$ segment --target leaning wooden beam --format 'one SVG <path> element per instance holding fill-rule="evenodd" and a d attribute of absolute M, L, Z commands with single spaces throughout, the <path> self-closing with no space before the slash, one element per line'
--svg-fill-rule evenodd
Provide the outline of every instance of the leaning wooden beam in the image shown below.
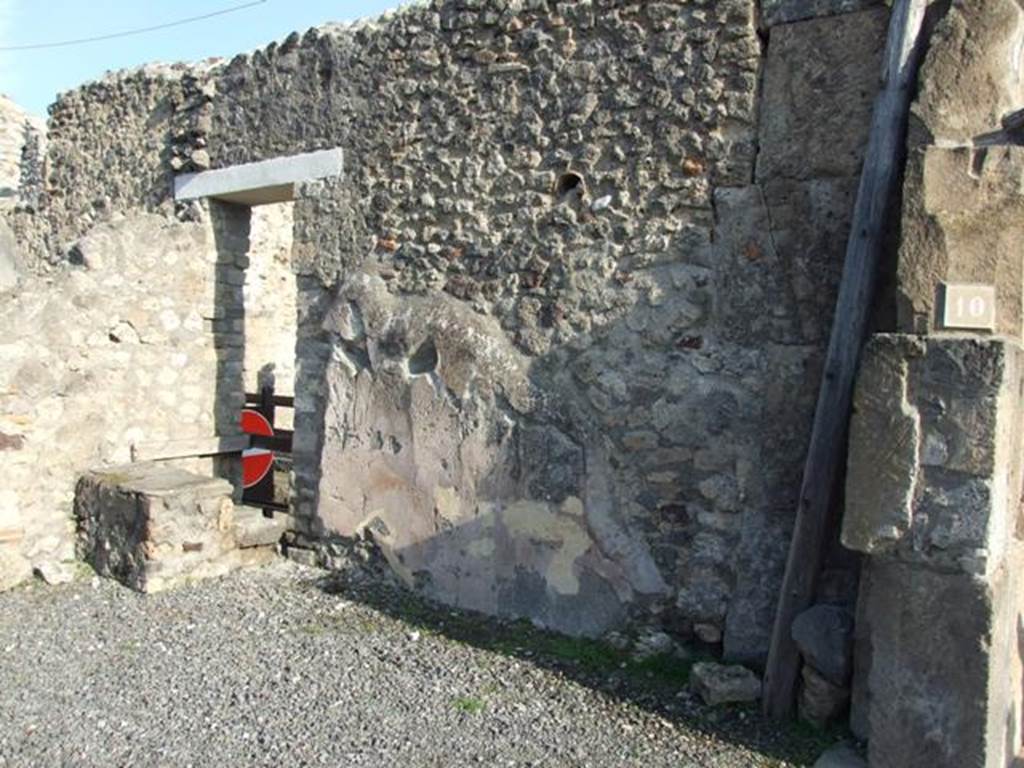
<path fill-rule="evenodd" d="M 793 619 L 812 604 L 829 534 L 829 508 L 843 458 L 855 375 L 868 322 L 880 259 L 883 250 L 886 218 L 897 192 L 906 138 L 909 108 L 923 49 L 923 26 L 928 0 L 895 0 L 892 9 L 881 92 L 877 98 L 831 334 L 800 493 L 794 530 L 775 620 L 763 688 L 765 714 L 779 719 L 792 715 L 801 659 L 790 634 Z"/>
<path fill-rule="evenodd" d="M 247 434 L 238 436 L 215 436 L 169 441 L 161 443 L 136 444 L 132 446 L 131 452 L 133 462 L 152 461 L 239 453 L 250 447 L 250 438 Z"/>

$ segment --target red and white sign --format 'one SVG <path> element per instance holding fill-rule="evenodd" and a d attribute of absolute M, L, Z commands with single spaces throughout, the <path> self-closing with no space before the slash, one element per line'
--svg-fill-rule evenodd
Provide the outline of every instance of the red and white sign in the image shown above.
<path fill-rule="evenodd" d="M 273 452 L 263 448 L 248 448 L 243 451 L 242 455 L 243 477 L 243 488 L 248 489 L 260 483 L 272 469 L 274 458 Z M 274 431 L 270 423 L 263 414 L 254 410 L 246 409 L 241 411 L 241 428 L 245 434 L 260 436 L 273 437 Z"/>

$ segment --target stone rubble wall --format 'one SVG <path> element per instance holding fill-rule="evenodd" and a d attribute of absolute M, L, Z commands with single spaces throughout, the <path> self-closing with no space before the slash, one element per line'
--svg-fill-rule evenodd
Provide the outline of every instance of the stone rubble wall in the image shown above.
<path fill-rule="evenodd" d="M 175 211 L 170 195 L 176 163 L 171 163 L 183 147 L 200 140 L 193 131 L 211 97 L 198 78 L 209 68 L 203 65 L 152 65 L 109 74 L 99 80 L 59 95 L 51 109 L 46 131 L 45 174 L 28 185 L 29 211 L 7 212 L 7 224 L 19 237 L 25 271 L 43 274 L 64 263 L 73 244 L 93 228 L 119 214 L 134 211 L 157 212 L 168 217 Z"/>
<path fill-rule="evenodd" d="M 313 30 L 218 69 L 207 148 L 214 167 L 338 145 L 348 153 L 343 185 L 310 187 L 296 205 L 295 263 L 300 279 L 298 422 L 297 511 L 313 537 L 366 531 L 381 544 L 407 582 L 439 598 L 485 611 L 521 615 L 573 632 L 597 633 L 635 613 L 659 610 L 673 630 L 724 643 L 731 657 L 757 661 L 766 649 L 862 151 L 884 43 L 886 9 L 808 18 L 769 30 L 766 58 L 752 2 L 445 3 L 406 10 L 371 24 Z"/>
<path fill-rule="evenodd" d="M 634 620 L 722 646 L 728 658 L 758 663 L 766 653 L 885 38 L 887 4 L 870 0 L 436 0 L 351 26 L 328 25 L 225 63 L 149 67 L 115 75 L 62 96 L 51 112 L 44 176 L 21 167 L 20 210 L 0 211 L 0 255 L 16 252 L 22 282 L 0 282 L 0 447 L 9 475 L 0 494 L 0 588 L 18 582 L 37 562 L 71 555 L 70 504 L 76 476 L 92 466 L 124 462 L 129 444 L 234 429 L 242 392 L 267 362 L 295 386 L 294 545 L 311 548 L 331 567 L 338 538 L 369 537 L 408 585 L 452 604 L 535 621 L 574 634 L 597 634 Z M 852 684 L 854 730 L 869 739 L 872 768 L 1008 764 L 1022 740 L 1021 369 L 1024 311 L 1021 212 L 1024 10 L 1016 0 L 934 2 L 935 31 L 911 119 L 895 294 L 900 335 L 877 336 L 865 353 L 851 438 L 843 543 L 864 555 Z M 253 212 L 221 204 L 175 206 L 169 195 L 174 174 L 332 147 L 346 150 L 345 178 L 299 185 L 294 206 Z M 942 282 L 996 284 L 999 339 L 946 334 L 936 317 Z M 823 680 L 845 691 L 849 660 L 840 654 L 804 666 L 804 708 Z M 838 578 L 818 596 L 842 633 L 855 579 Z"/>
<path fill-rule="evenodd" d="M 46 127 L 44 121 L 29 114 L 0 94 L 0 294 L 12 290 L 27 269 L 26 259 L 11 226 L 11 218 L 19 207 L 32 209 L 43 181 L 43 159 L 46 149 Z"/>
<path fill-rule="evenodd" d="M 229 215 L 209 217 L 204 223 L 181 223 L 151 214 L 132 214 L 95 228 L 72 249 L 79 266 L 45 278 L 27 279 L 0 303 L 0 454 L 5 468 L 0 498 L 0 589 L 30 576 L 33 565 L 73 558 L 72 504 L 77 477 L 88 469 L 130 462 L 132 444 L 150 444 L 237 432 L 237 410 L 241 407 L 242 339 L 237 324 L 241 315 L 242 268 L 245 264 L 247 215 L 239 221 Z"/>
<path fill-rule="evenodd" d="M 8 210 L 18 203 L 21 190 L 32 183 L 39 172 L 37 167 L 39 160 L 45 153 L 45 121 L 29 114 L 5 96 L 0 95 L 0 211 Z"/>
<path fill-rule="evenodd" d="M 297 302 L 295 510 L 308 543 L 357 534 L 372 536 L 410 584 L 458 605 L 532 619 L 567 631 L 594 634 L 629 620 L 660 621 L 669 631 L 724 645 L 729 657 L 758 662 L 766 651 L 884 40 L 887 11 L 882 4 L 836 2 L 759 18 L 754 0 L 590 1 L 449 0 L 411 7 L 355 26 L 324 26 L 228 63 L 124 72 L 61 97 L 51 117 L 50 178 L 37 214 L 13 220 L 24 249 L 44 241 L 51 256 L 117 212 L 152 211 L 169 222 L 175 209 L 168 196 L 172 174 L 339 146 L 347 152 L 344 180 L 300 187 L 294 211 Z M 178 216 L 203 219 L 205 211 L 180 206 Z M 246 351 L 231 351 L 244 376 Z"/>

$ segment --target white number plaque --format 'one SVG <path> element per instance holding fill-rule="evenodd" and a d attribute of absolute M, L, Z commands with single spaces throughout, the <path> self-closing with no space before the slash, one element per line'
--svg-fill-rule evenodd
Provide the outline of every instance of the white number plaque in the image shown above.
<path fill-rule="evenodd" d="M 943 324 L 945 328 L 995 330 L 996 318 L 996 293 L 993 285 L 946 284 L 944 294 Z"/>

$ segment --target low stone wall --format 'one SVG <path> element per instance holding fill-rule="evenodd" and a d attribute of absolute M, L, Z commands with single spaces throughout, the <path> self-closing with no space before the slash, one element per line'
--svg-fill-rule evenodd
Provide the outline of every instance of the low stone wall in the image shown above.
<path fill-rule="evenodd" d="M 101 575 L 115 578 L 141 592 L 154 592 L 212 573 L 230 570 L 222 564 L 235 547 L 232 531 L 234 522 L 233 487 L 228 481 L 194 474 L 179 469 L 138 462 L 91 473 L 80 479 L 76 489 L 75 506 L 79 555 Z"/>
<path fill-rule="evenodd" d="M 164 462 L 141 462 L 89 472 L 77 482 L 74 507 L 78 554 L 101 575 L 114 578 L 137 591 L 151 593 L 228 573 L 237 568 L 267 563 L 275 556 L 275 546 L 283 531 L 284 521 L 264 518 L 261 511 L 249 508 L 236 509 L 232 499 L 236 488 L 228 480 L 188 472 Z"/>

